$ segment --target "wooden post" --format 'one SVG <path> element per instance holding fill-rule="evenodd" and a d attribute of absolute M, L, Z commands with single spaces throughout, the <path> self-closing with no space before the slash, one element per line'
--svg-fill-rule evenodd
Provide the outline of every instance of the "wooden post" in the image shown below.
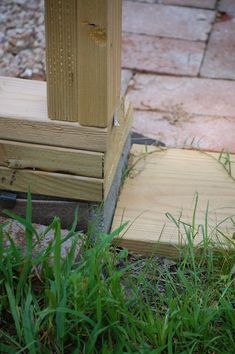
<path fill-rule="evenodd" d="M 82 125 L 98 127 L 107 127 L 119 103 L 120 95 L 121 60 L 121 0 L 45 0 L 46 46 L 47 72 L 47 89 L 48 111 L 49 118 L 57 120 L 77 121 Z"/>

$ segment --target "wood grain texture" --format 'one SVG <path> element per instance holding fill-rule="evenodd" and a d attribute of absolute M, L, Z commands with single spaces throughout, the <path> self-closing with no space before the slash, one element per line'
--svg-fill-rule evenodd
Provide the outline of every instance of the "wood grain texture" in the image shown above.
<path fill-rule="evenodd" d="M 52 0 L 45 1 L 46 46 L 49 118 L 58 120 L 79 121 L 81 125 L 100 127 L 107 127 L 109 118 L 110 120 L 120 98 L 121 54 L 121 0 L 64 0 L 60 1 Z"/>
<path fill-rule="evenodd" d="M 72 174 L 80 176 L 84 176 L 102 178 L 103 176 L 103 153 L 88 152 L 80 150 L 71 149 L 46 146 L 35 144 L 31 144 L 4 140 L 0 140 L 0 165 L 3 166 L 15 169 L 26 169 L 46 171 L 66 173 L 67 174 Z"/>
<path fill-rule="evenodd" d="M 121 57 L 122 35 L 122 0 L 108 0 L 108 72 L 107 76 L 108 82 L 108 125 L 112 120 L 113 116 L 118 108 L 120 104 L 120 97 L 124 94 L 121 94 L 121 90 L 125 84 L 121 82 Z"/>
<path fill-rule="evenodd" d="M 174 224 L 166 217 L 166 213 L 170 213 L 177 220 L 181 220 L 192 225 L 192 218 L 196 192 L 199 198 L 196 215 L 196 225 L 205 224 L 205 213 L 209 202 L 209 210 L 208 229 L 212 236 L 217 242 L 218 233 L 215 232 L 216 225 L 227 217 L 235 214 L 235 183 L 218 160 L 218 154 L 208 154 L 197 151 L 172 149 L 161 151 L 154 147 L 148 147 L 147 155 L 143 146 L 134 145 L 131 151 L 132 155 L 131 164 L 134 166 L 130 173 L 130 177 L 125 181 L 117 207 L 113 223 L 113 229 L 117 228 L 123 221 L 130 221 L 130 227 L 126 231 L 120 244 L 136 252 L 147 254 L 155 253 L 164 256 L 174 257 L 179 254 L 178 248 L 187 242 L 183 230 L 182 223 L 179 232 Z M 227 236 L 232 237 L 235 229 L 230 219 L 219 227 Z M 199 245 L 202 240 L 202 235 L 200 231 L 195 239 L 195 245 Z M 231 168 L 235 174 L 235 157 L 234 154 L 231 158 Z M 220 242 L 224 241 L 223 237 L 220 237 Z"/>
<path fill-rule="evenodd" d="M 107 151 L 105 154 L 104 173 L 104 198 L 106 198 L 108 194 L 112 184 L 121 155 L 131 128 L 133 117 L 131 104 L 129 102 L 126 98 L 123 98 L 121 104 L 117 113 L 117 118 L 120 126 L 115 126 L 111 123 L 108 128 Z"/>
<path fill-rule="evenodd" d="M 55 0 L 45 0 L 45 23 L 46 45 L 46 63 L 47 85 L 48 113 L 51 119 L 71 121 L 78 121 L 78 76 L 77 25 L 77 0 L 63 0 L 59 1 Z"/>
<path fill-rule="evenodd" d="M 0 139 L 4 139 L 63 147 L 75 148 L 100 152 L 106 151 L 106 145 L 107 129 L 88 127 L 82 127 L 79 123 L 58 121 L 53 121 L 48 118 L 46 95 L 46 83 L 38 81 L 6 77 L 0 77 Z"/>
<path fill-rule="evenodd" d="M 99 202 L 103 200 L 103 180 L 94 178 L 85 177 L 68 175 L 69 174 L 53 173 L 38 171 L 12 169 L 5 167 L 0 167 L 0 189 L 12 191 L 16 191 L 27 192 L 29 185 L 31 188 L 31 192 L 35 194 L 62 197 L 65 198 L 70 198 L 74 200 L 82 200 L 95 202 Z"/>

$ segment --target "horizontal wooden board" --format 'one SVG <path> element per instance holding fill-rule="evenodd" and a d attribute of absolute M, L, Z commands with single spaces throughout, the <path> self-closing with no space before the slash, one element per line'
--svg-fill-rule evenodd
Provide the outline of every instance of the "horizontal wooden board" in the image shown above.
<path fill-rule="evenodd" d="M 80 176 L 84 176 L 102 178 L 103 176 L 103 153 L 99 153 L 79 150 L 74 149 L 54 147 L 35 144 L 24 143 L 4 140 L 0 140 L 0 165 L 16 169 L 29 169 L 74 174 Z"/>
<path fill-rule="evenodd" d="M 219 154 L 208 153 L 192 150 L 181 150 L 177 149 L 161 150 L 154 147 L 144 147 L 140 145 L 134 145 L 131 152 L 132 156 L 130 164 L 134 167 L 130 170 L 129 176 L 124 185 L 116 210 L 112 228 L 116 229 L 122 222 L 129 221 L 129 227 L 124 231 L 121 244 L 133 251 L 146 254 L 156 253 L 163 256 L 174 257 L 179 253 L 178 248 L 187 242 L 181 223 L 179 231 L 174 223 L 165 214 L 169 213 L 177 220 L 192 224 L 193 213 L 196 193 L 198 193 L 198 202 L 196 214 L 196 224 L 205 225 L 205 216 L 208 203 L 209 207 L 208 228 L 209 232 L 218 245 L 226 240 L 221 236 L 217 239 L 219 235 L 216 231 L 217 225 L 227 217 L 235 215 L 235 182 L 226 170 L 223 164 L 226 160 L 226 156 L 219 162 Z M 219 225 L 219 229 L 231 238 L 235 232 L 235 228 L 230 219 Z M 231 174 L 235 173 L 235 155 L 230 155 L 230 163 L 226 165 L 231 167 Z M 202 240 L 202 235 L 199 231 L 194 241 L 197 246 Z"/>
<path fill-rule="evenodd" d="M 55 146 L 81 149 L 102 152 L 106 152 L 106 145 L 107 129 L 81 126 L 79 123 L 58 121 L 53 121 L 48 118 L 46 91 L 46 82 L 6 77 L 0 77 L 0 139 L 4 139 L 49 145 Z"/>
<path fill-rule="evenodd" d="M 12 191 L 16 191 L 27 192 L 29 185 L 33 194 L 45 195 L 52 196 L 75 199 L 76 200 L 81 200 L 97 202 L 102 201 L 103 197 L 103 180 L 101 179 L 70 175 L 59 173 L 53 173 L 38 171 L 24 170 L 26 169 L 20 170 L 12 169 L 0 166 L 0 189 Z"/>

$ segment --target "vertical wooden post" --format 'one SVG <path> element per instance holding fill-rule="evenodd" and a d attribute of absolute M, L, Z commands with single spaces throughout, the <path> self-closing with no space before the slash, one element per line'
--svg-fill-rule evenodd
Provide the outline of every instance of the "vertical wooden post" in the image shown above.
<path fill-rule="evenodd" d="M 45 0 L 46 47 L 47 79 L 48 111 L 49 118 L 58 120 L 77 121 L 82 125 L 98 127 L 106 127 L 112 118 L 119 101 L 120 93 L 121 61 L 121 0 Z"/>

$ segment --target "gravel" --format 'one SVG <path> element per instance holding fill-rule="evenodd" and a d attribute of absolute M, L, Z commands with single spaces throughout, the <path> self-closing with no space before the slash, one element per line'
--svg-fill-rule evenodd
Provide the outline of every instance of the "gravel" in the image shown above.
<path fill-rule="evenodd" d="M 16 0 L 12 1 L 6 0 L 0 0 L 0 76 L 8 76 L 39 80 L 45 80 L 45 40 L 44 17 L 44 0 Z"/>

